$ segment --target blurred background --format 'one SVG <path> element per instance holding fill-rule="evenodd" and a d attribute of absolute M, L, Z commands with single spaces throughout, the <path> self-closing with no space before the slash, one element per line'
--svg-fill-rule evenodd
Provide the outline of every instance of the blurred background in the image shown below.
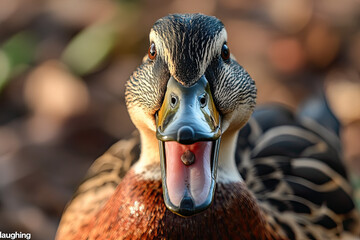
<path fill-rule="evenodd" d="M 222 20 L 228 30 L 230 50 L 256 81 L 258 88 L 258 103 L 277 102 L 283 103 L 295 110 L 309 98 L 325 95 L 332 109 L 342 124 L 340 134 L 343 145 L 345 163 L 348 168 L 353 185 L 357 188 L 356 197 L 360 199 L 360 27 L 360 1 L 356 0 L 203 0 L 133 0 L 0 0 L 0 232 L 30 232 L 33 239 L 45 240 L 53 239 L 63 209 L 91 163 L 116 141 L 128 135 L 135 129 L 129 119 L 124 102 L 124 85 L 129 76 L 140 63 L 149 46 L 148 33 L 153 23 L 159 18 L 170 13 L 199 12 L 216 16 Z"/>

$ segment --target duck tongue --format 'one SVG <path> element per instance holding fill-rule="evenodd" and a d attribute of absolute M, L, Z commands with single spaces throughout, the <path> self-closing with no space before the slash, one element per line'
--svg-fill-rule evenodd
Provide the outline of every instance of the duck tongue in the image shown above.
<path fill-rule="evenodd" d="M 206 200 L 210 192 L 212 175 L 211 172 L 211 157 L 213 142 L 211 141 L 197 142 L 190 145 L 184 145 L 174 141 L 165 142 L 166 168 L 166 183 L 170 200 L 174 206 L 190 208 L 203 204 Z"/>

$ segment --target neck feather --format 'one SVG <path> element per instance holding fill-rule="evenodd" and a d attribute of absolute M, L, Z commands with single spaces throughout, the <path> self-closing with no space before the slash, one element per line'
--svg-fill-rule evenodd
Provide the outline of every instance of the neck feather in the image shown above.
<path fill-rule="evenodd" d="M 162 195 L 161 180 L 142 180 L 134 171 L 130 171 L 123 180 L 122 184 L 119 185 L 116 191 L 101 211 L 90 221 L 82 226 L 76 234 L 75 239 L 90 239 L 102 236 L 106 239 L 177 239 L 181 236 L 184 239 L 281 239 L 265 220 L 264 216 L 252 194 L 249 192 L 244 183 L 218 184 L 214 201 L 210 208 L 204 212 L 191 217 L 184 218 L 173 213 L 164 206 Z"/>
<path fill-rule="evenodd" d="M 158 164 L 160 163 L 159 146 L 158 139 L 156 138 L 156 134 L 154 131 L 148 130 L 142 130 L 141 132 L 140 130 L 141 144 L 141 153 L 139 161 L 140 161 L 142 165 L 147 165 Z"/>
<path fill-rule="evenodd" d="M 225 132 L 222 137 L 220 147 L 218 165 L 217 182 L 221 183 L 240 182 L 244 181 L 240 175 L 235 162 L 235 154 L 238 132 L 240 131 L 234 131 L 230 132 Z"/>

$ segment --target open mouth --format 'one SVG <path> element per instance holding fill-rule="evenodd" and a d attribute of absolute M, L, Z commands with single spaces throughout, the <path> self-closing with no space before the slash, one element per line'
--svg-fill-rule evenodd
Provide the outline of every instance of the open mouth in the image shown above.
<path fill-rule="evenodd" d="M 198 82 L 190 87 L 183 86 L 174 79 L 170 78 L 162 107 L 156 115 L 157 129 L 157 136 L 159 142 L 161 161 L 163 193 L 166 206 L 175 213 L 182 216 L 191 216 L 204 210 L 210 206 L 213 200 L 215 191 L 217 163 L 221 132 L 220 127 L 220 118 L 213 101 L 208 83 L 204 75 Z"/>
<path fill-rule="evenodd" d="M 161 164 L 163 180 L 164 198 L 166 206 L 172 211 L 183 216 L 190 216 L 204 210 L 210 206 L 212 202 L 215 190 L 217 161 L 217 156 L 219 141 L 205 141 L 199 142 L 189 145 L 185 145 L 172 141 L 170 142 L 160 142 L 162 153 Z"/>

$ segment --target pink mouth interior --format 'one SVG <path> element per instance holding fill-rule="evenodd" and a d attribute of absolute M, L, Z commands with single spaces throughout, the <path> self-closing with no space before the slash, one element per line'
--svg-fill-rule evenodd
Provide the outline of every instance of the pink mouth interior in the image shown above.
<path fill-rule="evenodd" d="M 189 145 L 184 145 L 173 141 L 165 142 L 166 166 L 166 181 L 169 198 L 173 205 L 179 206 L 186 192 L 190 195 L 196 206 L 204 203 L 209 193 L 211 184 L 211 153 L 213 142 L 199 142 Z M 195 162 L 192 164 L 187 166 L 182 162 L 181 157 L 185 151 L 190 150 L 195 156 Z"/>

